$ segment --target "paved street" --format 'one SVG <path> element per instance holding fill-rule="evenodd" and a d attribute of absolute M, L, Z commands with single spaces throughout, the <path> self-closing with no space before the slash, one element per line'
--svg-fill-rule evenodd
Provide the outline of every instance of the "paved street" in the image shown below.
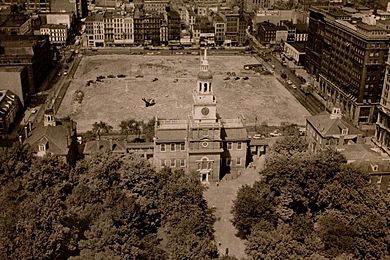
<path fill-rule="evenodd" d="M 243 184 L 251 185 L 260 178 L 259 171 L 264 167 L 264 155 L 254 162 L 255 167 L 246 169 L 241 176 L 233 180 L 220 182 L 218 187 L 216 184 L 210 185 L 209 189 L 205 192 L 205 196 L 208 202 L 209 207 L 215 207 L 216 211 L 215 212 L 217 220 L 215 224 L 215 241 L 220 244 L 219 248 L 221 256 L 225 254 L 227 247 L 229 251 L 229 255 L 235 256 L 239 258 L 245 257 L 245 248 L 244 241 L 235 236 L 236 230 L 230 221 L 232 218 L 231 209 L 238 190 Z"/>

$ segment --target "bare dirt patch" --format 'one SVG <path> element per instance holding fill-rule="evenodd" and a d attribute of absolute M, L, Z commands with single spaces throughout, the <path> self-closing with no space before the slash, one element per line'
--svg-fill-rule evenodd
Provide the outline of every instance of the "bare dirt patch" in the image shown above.
<path fill-rule="evenodd" d="M 116 128 L 122 120 L 133 118 L 140 120 L 147 120 L 155 116 L 170 119 L 185 119 L 191 111 L 192 105 L 192 93 L 196 86 L 197 74 L 199 70 L 199 56 L 137 56 L 115 55 L 100 55 L 96 56 L 88 56 L 83 58 L 58 112 L 58 116 L 62 117 L 69 116 L 78 123 L 78 131 L 83 132 L 91 129 L 94 122 L 104 121 Z M 257 63 L 256 59 L 249 56 L 209 56 L 209 64 L 214 76 L 212 85 L 218 102 L 218 112 L 222 118 L 234 118 L 243 114 L 248 122 L 253 122 L 256 116 L 258 123 L 265 122 L 276 125 L 285 122 L 305 124 L 305 117 L 310 115 L 281 84 L 273 76 L 257 75 L 251 71 L 244 70 L 243 65 L 251 63 Z M 79 90 L 83 91 L 84 96 L 81 105 L 74 101 L 74 93 Z M 152 98 L 157 102 L 154 106 L 146 107 L 142 98 Z M 226 80 L 228 72 L 235 72 L 236 76 Z M 96 82 L 97 76 L 106 76 L 101 82 Z M 95 81 L 87 86 L 88 80 Z M 122 78 L 116 77 L 122 74 Z M 244 76 L 250 79 L 244 80 Z"/>

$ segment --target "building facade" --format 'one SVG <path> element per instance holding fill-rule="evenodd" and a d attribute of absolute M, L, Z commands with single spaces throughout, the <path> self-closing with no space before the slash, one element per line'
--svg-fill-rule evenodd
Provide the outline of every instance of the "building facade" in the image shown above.
<path fill-rule="evenodd" d="M 41 35 L 48 35 L 50 43 L 54 45 L 66 45 L 67 40 L 68 36 L 68 29 L 67 25 L 63 24 L 46 24 L 41 27 L 40 30 Z"/>
<path fill-rule="evenodd" d="M 329 108 L 339 100 L 346 115 L 355 125 L 365 130 L 372 129 L 377 117 L 377 106 L 380 100 L 385 72 L 385 63 L 388 55 L 389 37 L 384 29 L 378 26 L 361 22 L 354 19 L 347 13 L 334 6 L 331 10 L 316 8 L 310 8 L 309 33 L 306 49 L 307 55 L 305 65 L 308 71 L 316 76 L 319 83 L 317 91 L 327 101 Z"/>
<path fill-rule="evenodd" d="M 16 36 L 0 36 L 0 67 L 4 66 L 8 67 L 11 66 L 26 66 L 29 80 L 29 93 L 33 93 L 38 90 L 43 81 L 46 79 L 52 67 L 52 52 L 48 36 L 42 35 L 38 36 L 32 35 L 18 35 Z M 20 97 L 22 102 L 23 102 L 22 97 Z"/>
<path fill-rule="evenodd" d="M 343 118 L 341 110 L 339 107 L 334 107 L 330 115 L 326 112 L 313 116 L 308 117 L 306 120 L 306 140 L 308 144 L 308 150 L 311 152 L 316 152 L 334 147 L 353 144 L 358 144 L 363 142 L 363 135 L 357 128 L 350 124 L 345 120 Z"/>
<path fill-rule="evenodd" d="M 11 130 L 15 123 L 17 115 L 20 109 L 20 103 L 19 99 L 15 94 L 8 90 L 0 90 L 0 135 L 5 134 L 6 134 Z"/>
<path fill-rule="evenodd" d="M 387 60 L 386 65 L 385 75 L 381 98 L 379 108 L 378 119 L 377 117 L 375 136 L 373 140 L 379 147 L 387 153 L 390 154 L 390 55 Z"/>
<path fill-rule="evenodd" d="M 166 166 L 171 168 L 182 169 L 186 172 L 198 172 L 201 182 L 216 182 L 220 180 L 227 174 L 238 174 L 245 169 L 247 163 L 248 145 L 249 142 L 246 129 L 240 119 L 235 119 L 225 120 L 218 117 L 217 112 L 217 100 L 213 93 L 212 74 L 209 69 L 206 50 L 193 94 L 193 105 L 192 112 L 187 120 L 157 120 L 155 129 L 154 152 L 153 160 L 156 167 L 160 169 Z"/>

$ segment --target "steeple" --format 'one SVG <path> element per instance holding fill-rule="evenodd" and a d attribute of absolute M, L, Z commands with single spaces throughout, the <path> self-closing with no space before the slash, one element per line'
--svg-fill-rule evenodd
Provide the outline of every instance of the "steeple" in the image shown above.
<path fill-rule="evenodd" d="M 198 74 L 197 86 L 194 92 L 193 98 L 194 102 L 193 109 L 193 116 L 194 120 L 201 122 L 216 122 L 216 99 L 213 93 L 212 88 L 212 79 L 213 77 L 211 72 L 209 69 L 209 65 L 207 57 L 207 49 L 205 49 L 203 57 L 201 57 L 200 66 L 200 70 Z"/>

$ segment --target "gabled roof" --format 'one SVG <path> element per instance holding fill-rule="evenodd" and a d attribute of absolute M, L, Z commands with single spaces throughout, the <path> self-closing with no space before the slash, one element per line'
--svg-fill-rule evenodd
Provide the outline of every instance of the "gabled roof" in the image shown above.
<path fill-rule="evenodd" d="M 222 128 L 221 131 L 221 138 L 228 141 L 231 140 L 248 140 L 248 136 L 247 131 L 245 127 L 239 127 L 235 128 Z"/>
<path fill-rule="evenodd" d="M 64 120 L 60 122 L 55 126 L 44 126 L 42 123 L 32 130 L 32 135 L 25 141 L 30 145 L 34 151 L 38 151 L 39 145 L 47 142 L 48 146 L 47 148 L 47 152 L 52 154 L 59 155 L 68 155 L 70 142 L 67 138 L 71 138 L 72 133 L 72 129 L 75 129 L 75 124 L 71 121 Z"/>
<path fill-rule="evenodd" d="M 320 113 L 320 114 L 308 117 L 307 118 L 306 120 L 320 133 L 322 137 L 328 137 L 340 135 L 342 130 L 343 129 L 347 128 L 348 130 L 348 135 L 357 135 L 362 134 L 357 128 L 350 124 L 345 120 L 343 118 L 339 118 L 331 119 L 330 115 L 326 112 L 325 112 Z"/>

